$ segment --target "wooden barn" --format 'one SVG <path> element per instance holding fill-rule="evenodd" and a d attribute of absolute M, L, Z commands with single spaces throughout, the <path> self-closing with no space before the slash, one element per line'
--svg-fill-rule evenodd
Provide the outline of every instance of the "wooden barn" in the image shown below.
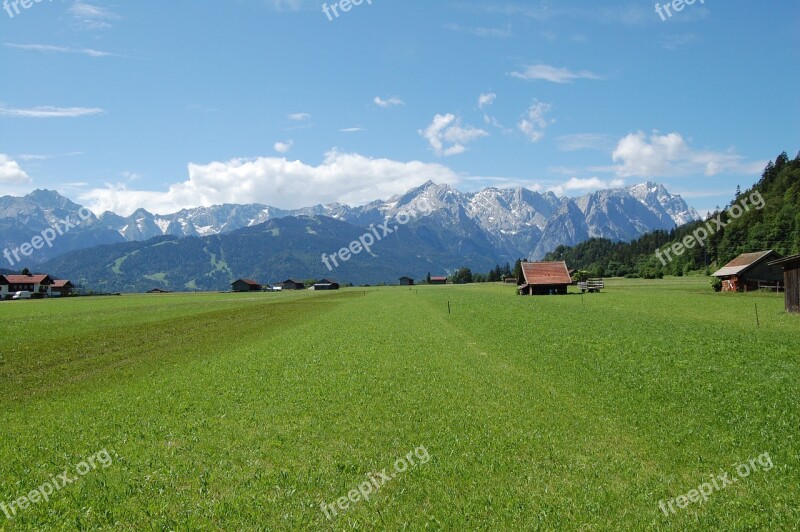
<path fill-rule="evenodd" d="M 62 297 L 65 297 L 70 295 L 74 287 L 74 285 L 68 280 L 54 280 L 51 286 L 51 292 L 53 295 L 58 294 Z"/>
<path fill-rule="evenodd" d="M 434 276 L 430 277 L 430 284 L 433 285 L 446 285 L 449 278 L 445 277 L 439 276 L 432 277 Z"/>
<path fill-rule="evenodd" d="M 568 288 L 572 283 L 567 266 L 565 262 L 528 262 L 521 265 L 525 283 L 518 288 L 519 295 L 562 295 L 567 294 Z"/>
<path fill-rule="evenodd" d="M 779 289 L 783 284 L 784 275 L 781 267 L 769 264 L 783 257 L 772 250 L 741 254 L 712 275 L 722 280 L 722 291 L 755 291 L 762 288 Z"/>
<path fill-rule="evenodd" d="M 400 286 L 413 286 L 414 284 L 414 279 L 408 277 L 403 277 L 399 278 Z"/>
<path fill-rule="evenodd" d="M 785 299 L 787 312 L 796 313 L 800 313 L 800 255 L 795 255 L 775 261 L 769 263 L 770 266 L 778 266 L 782 268 L 784 273 Z"/>
<path fill-rule="evenodd" d="M 340 286 L 337 282 L 326 279 L 323 279 L 312 286 L 312 290 L 319 291 L 340 290 Z"/>
<path fill-rule="evenodd" d="M 258 292 L 262 290 L 262 286 L 255 281 L 247 279 L 240 279 L 232 283 L 232 292 Z"/>
<path fill-rule="evenodd" d="M 284 290 L 304 290 L 305 286 L 304 282 L 290 279 L 276 285 L 280 287 Z"/>

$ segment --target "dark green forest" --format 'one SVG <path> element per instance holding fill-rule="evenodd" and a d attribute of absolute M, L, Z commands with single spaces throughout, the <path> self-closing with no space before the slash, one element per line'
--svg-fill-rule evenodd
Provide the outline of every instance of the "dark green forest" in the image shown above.
<path fill-rule="evenodd" d="M 592 239 L 573 247 L 561 246 L 546 256 L 544 260 L 566 261 L 570 268 L 585 270 L 593 276 L 624 276 L 648 278 L 658 278 L 668 275 L 680 276 L 693 272 L 709 273 L 742 253 L 772 249 L 783 255 L 800 253 L 800 153 L 791 161 L 785 152 L 767 165 L 759 181 L 750 189 L 743 191 L 737 189 L 737 194 L 728 205 L 718 210 L 705 220 L 688 224 L 670 231 L 655 231 L 630 242 L 614 242 L 604 239 Z M 710 235 L 703 246 L 695 245 L 679 256 L 670 255 L 674 260 L 658 259 L 655 251 L 669 249 L 702 229 Z M 753 207 L 753 198 L 764 200 L 760 210 Z M 726 226 L 720 228 L 714 220 L 718 220 Z M 749 210 L 741 209 L 742 205 L 748 206 Z"/>

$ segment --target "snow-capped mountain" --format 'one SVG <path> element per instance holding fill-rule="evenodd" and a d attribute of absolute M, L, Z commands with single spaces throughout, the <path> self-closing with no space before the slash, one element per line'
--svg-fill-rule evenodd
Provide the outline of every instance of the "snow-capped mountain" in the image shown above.
<path fill-rule="evenodd" d="M 325 216 L 360 227 L 381 222 L 403 211 L 430 212 L 428 218 L 464 240 L 465 249 L 472 245 L 482 249 L 495 248 L 498 258 L 523 256 L 538 259 L 559 245 L 574 245 L 593 236 L 617 240 L 631 240 L 649 231 L 673 228 L 701 217 L 678 196 L 670 194 L 663 186 L 649 182 L 622 188 L 599 191 L 577 198 L 558 197 L 550 191 L 543 194 L 523 188 L 505 189 L 487 188 L 475 193 L 463 193 L 447 185 L 440 185 L 430 182 L 387 200 L 377 200 L 363 206 L 351 207 L 337 203 L 294 210 L 284 210 L 264 205 L 222 205 L 189 209 L 167 215 L 155 215 L 142 208 L 125 217 L 107 212 L 74 230 L 69 250 L 106 243 L 142 241 L 158 236 L 199 237 L 223 234 L 282 218 L 302 216 Z M 0 197 L 0 240 L 9 245 L 18 245 L 64 216 L 72 214 L 74 220 L 80 206 L 55 192 L 39 190 L 22 198 Z M 45 250 L 32 258 L 37 262 L 54 257 L 65 249 Z M 91 230 L 92 236 L 83 242 L 79 236 Z"/>

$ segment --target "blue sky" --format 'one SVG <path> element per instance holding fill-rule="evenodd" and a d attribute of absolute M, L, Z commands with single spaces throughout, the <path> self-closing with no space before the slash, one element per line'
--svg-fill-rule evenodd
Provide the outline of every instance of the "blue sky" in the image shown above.
<path fill-rule="evenodd" d="M 107 209 L 126 215 L 141 206 L 159 214 L 202 205 L 257 202 L 287 208 L 339 201 L 355 205 L 404 191 L 431 179 L 469 192 L 488 186 L 520 186 L 574 196 L 596 189 L 651 180 L 664 184 L 702 212 L 729 201 L 737 184 L 747 188 L 757 180 L 766 162 L 784 149 L 793 157 L 800 148 L 799 54 L 800 3 L 793 1 L 700 0 L 661 17 L 652 0 L 621 2 L 576 1 L 366 0 L 344 12 L 337 3 L 303 0 L 192 0 L 117 2 L 54 0 L 17 4 L 10 0 L 0 11 L 0 194 L 22 195 L 36 188 L 55 189 L 99 213 Z"/>

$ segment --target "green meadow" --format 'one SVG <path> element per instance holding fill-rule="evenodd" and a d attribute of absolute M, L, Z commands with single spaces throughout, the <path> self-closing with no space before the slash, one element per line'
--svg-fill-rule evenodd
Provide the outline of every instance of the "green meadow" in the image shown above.
<path fill-rule="evenodd" d="M 659 281 L 613 280 L 601 294 L 548 297 L 515 297 L 513 286 L 489 285 L 341 290 L 329 293 L 141 295 L 0 303 L 0 502 L 11 508 L 12 520 L 0 508 L 0 530 L 231 530 L 622 530 L 788 530 L 800 528 L 800 317 L 784 314 L 782 294 L 714 294 L 705 278 L 672 278 Z M 328 519 L 320 505 L 333 504 L 383 469 L 396 475 L 377 490 Z M 666 515 L 658 503 L 675 500 L 726 472 L 733 483 Z M 77 480 L 23 509 L 16 501 L 65 471 Z M 430 460 L 396 473 L 394 463 L 423 446 Z M 78 475 L 79 465 L 103 450 L 111 460 Z M 749 461 L 768 453 L 770 468 Z M 748 476 L 736 474 L 741 463 L 752 464 Z"/>

